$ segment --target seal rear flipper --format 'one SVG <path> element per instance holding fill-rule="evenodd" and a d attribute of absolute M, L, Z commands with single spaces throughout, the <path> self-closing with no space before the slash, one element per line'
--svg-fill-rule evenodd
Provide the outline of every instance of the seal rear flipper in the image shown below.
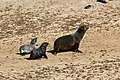
<path fill-rule="evenodd" d="M 54 54 L 54 50 L 49 50 L 51 51 L 46 51 L 48 52 Z"/>

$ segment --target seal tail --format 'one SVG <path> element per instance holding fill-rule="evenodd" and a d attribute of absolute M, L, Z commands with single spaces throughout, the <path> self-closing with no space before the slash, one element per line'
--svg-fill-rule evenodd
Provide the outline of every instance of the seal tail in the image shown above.
<path fill-rule="evenodd" d="M 54 50 L 51 50 L 49 51 L 46 52 L 53 53 L 54 53 Z"/>
<path fill-rule="evenodd" d="M 53 54 L 54 56 L 56 52 L 53 50 L 49 50 L 51 51 L 46 51 Z"/>

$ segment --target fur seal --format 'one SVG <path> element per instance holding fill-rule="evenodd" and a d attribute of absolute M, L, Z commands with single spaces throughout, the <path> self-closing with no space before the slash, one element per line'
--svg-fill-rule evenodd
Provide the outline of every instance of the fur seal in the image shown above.
<path fill-rule="evenodd" d="M 43 57 L 47 59 L 48 59 L 47 55 L 46 54 L 46 49 L 49 43 L 46 42 L 42 43 L 42 44 L 39 48 L 35 49 L 33 49 L 30 53 L 30 58 L 28 59 L 38 59 Z"/>
<path fill-rule="evenodd" d="M 68 35 L 63 36 L 58 38 L 58 39 L 55 40 L 54 45 L 54 51 L 53 49 L 52 54 L 56 55 L 58 53 L 56 52 L 69 51 L 80 52 L 82 52 L 78 50 L 79 46 L 80 43 L 83 38 L 83 36 L 84 36 L 86 31 L 89 29 L 88 24 L 84 23 L 83 23 L 81 24 L 80 24 L 78 29 L 75 33 Z"/>
<path fill-rule="evenodd" d="M 35 47 L 35 43 L 37 42 L 37 38 L 35 38 L 31 40 L 30 44 L 25 44 L 21 46 L 19 50 L 21 54 L 22 53 L 28 53 L 34 49 Z"/>

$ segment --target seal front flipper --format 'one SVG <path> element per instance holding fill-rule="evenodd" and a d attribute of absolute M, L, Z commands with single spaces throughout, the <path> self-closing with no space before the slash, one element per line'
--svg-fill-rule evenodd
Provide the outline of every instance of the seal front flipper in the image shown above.
<path fill-rule="evenodd" d="M 83 53 L 83 52 L 77 49 L 73 50 L 73 52 Z"/>
<path fill-rule="evenodd" d="M 78 49 L 79 47 L 79 43 L 77 43 L 72 47 L 72 51 L 75 52 L 84 53 Z"/>
<path fill-rule="evenodd" d="M 47 55 L 45 54 L 44 53 L 44 58 L 48 59 Z"/>

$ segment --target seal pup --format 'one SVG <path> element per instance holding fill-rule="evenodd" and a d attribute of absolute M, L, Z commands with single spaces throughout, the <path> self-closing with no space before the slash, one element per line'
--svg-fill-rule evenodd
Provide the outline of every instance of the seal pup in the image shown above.
<path fill-rule="evenodd" d="M 42 43 L 42 44 L 39 48 L 35 49 L 33 49 L 30 53 L 30 58 L 28 59 L 38 59 L 43 57 L 47 59 L 48 59 L 47 55 L 46 54 L 46 49 L 49 43 L 47 42 L 46 42 Z"/>
<path fill-rule="evenodd" d="M 75 33 L 68 35 L 63 36 L 58 38 L 58 39 L 55 40 L 54 45 L 54 51 L 53 49 L 52 54 L 56 55 L 58 53 L 56 52 L 68 51 L 79 52 L 83 53 L 79 50 L 78 51 L 79 45 L 80 43 L 83 38 L 83 37 L 85 34 L 85 33 L 89 28 L 87 23 L 83 23 L 81 24 L 80 24 L 78 29 Z"/>
<path fill-rule="evenodd" d="M 32 51 L 35 47 L 35 43 L 37 42 L 37 38 L 33 38 L 30 43 L 31 44 L 25 44 L 20 47 L 19 50 L 21 54 L 24 53 L 28 53 Z"/>

